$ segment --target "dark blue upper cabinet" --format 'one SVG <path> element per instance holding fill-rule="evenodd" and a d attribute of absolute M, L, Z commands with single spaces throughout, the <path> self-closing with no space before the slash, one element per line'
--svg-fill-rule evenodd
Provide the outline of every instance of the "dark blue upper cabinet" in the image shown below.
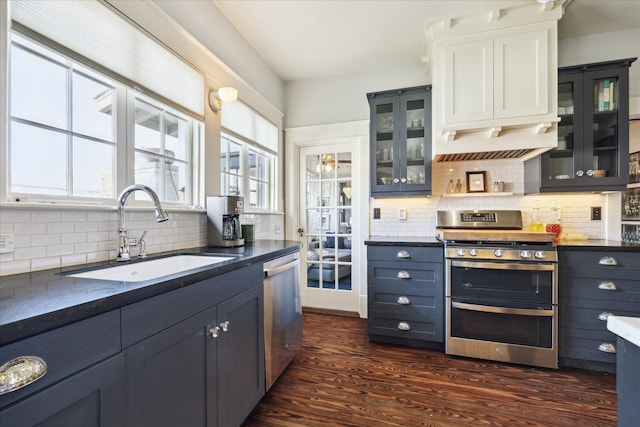
<path fill-rule="evenodd" d="M 394 90 L 366 94 L 370 107 L 370 161 L 371 197 L 400 196 L 431 196 L 431 85 L 411 88 Z"/>

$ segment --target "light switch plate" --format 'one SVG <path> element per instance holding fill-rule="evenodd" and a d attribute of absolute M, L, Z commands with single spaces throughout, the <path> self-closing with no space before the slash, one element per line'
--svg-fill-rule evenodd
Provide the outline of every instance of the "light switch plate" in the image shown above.
<path fill-rule="evenodd" d="M 591 207 L 591 220 L 595 221 L 599 221 L 602 220 L 602 212 L 601 207 L 597 206 L 599 207 Z"/>
<path fill-rule="evenodd" d="M 406 213 L 406 208 L 400 208 L 398 211 L 398 219 L 401 220 L 406 220 L 407 216 L 406 217 L 407 211 Z"/>
<path fill-rule="evenodd" d="M 10 253 L 14 251 L 14 235 L 12 234 L 0 234 L 0 253 Z"/>

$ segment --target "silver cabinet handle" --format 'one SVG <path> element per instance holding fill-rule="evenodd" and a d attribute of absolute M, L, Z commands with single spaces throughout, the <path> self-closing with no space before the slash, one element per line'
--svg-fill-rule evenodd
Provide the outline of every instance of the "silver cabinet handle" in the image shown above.
<path fill-rule="evenodd" d="M 599 265 L 603 265 L 616 266 L 618 265 L 618 261 L 614 258 L 609 256 L 603 256 L 598 262 Z"/>
<path fill-rule="evenodd" d="M 214 338 L 217 338 L 219 335 L 220 331 L 220 327 L 216 326 L 209 330 L 209 334 Z"/>
<path fill-rule="evenodd" d="M 411 302 L 409 298 L 405 296 L 399 296 L 397 300 L 397 303 L 403 305 L 409 305 Z"/>
<path fill-rule="evenodd" d="M 223 332 L 227 332 L 228 331 L 230 327 L 230 323 L 229 321 L 225 321 L 220 324 L 220 328 L 221 328 Z"/>
<path fill-rule="evenodd" d="M 23 356 L 12 359 L 0 367 L 0 395 L 12 392 L 28 385 L 36 381 L 40 378 L 45 375 L 48 369 L 46 362 L 42 358 L 35 356 Z"/>
<path fill-rule="evenodd" d="M 398 323 L 397 328 L 398 329 L 404 331 L 408 331 L 411 329 L 410 324 L 404 321 L 402 321 Z"/>
<path fill-rule="evenodd" d="M 577 172 L 576 170 L 576 175 L 580 177 L 582 177 L 584 175 L 584 171 L 582 170 L 578 170 Z"/>
<path fill-rule="evenodd" d="M 616 353 L 616 348 L 614 344 L 610 343 L 602 343 L 598 346 L 598 350 L 602 352 L 611 353 Z"/>
<path fill-rule="evenodd" d="M 397 258 L 411 258 L 411 256 L 409 252 L 405 250 L 401 250 L 396 254 Z"/>
<path fill-rule="evenodd" d="M 410 274 L 406 271 L 399 271 L 397 275 L 397 278 L 402 279 L 409 279 L 411 278 Z"/>
<path fill-rule="evenodd" d="M 613 282 L 609 281 L 603 281 L 598 284 L 598 289 L 602 290 L 611 291 L 615 291 L 619 289 L 617 287 Z"/>
<path fill-rule="evenodd" d="M 610 312 L 603 312 L 598 315 L 598 319 L 602 321 L 607 321 L 608 317 L 614 314 Z"/>

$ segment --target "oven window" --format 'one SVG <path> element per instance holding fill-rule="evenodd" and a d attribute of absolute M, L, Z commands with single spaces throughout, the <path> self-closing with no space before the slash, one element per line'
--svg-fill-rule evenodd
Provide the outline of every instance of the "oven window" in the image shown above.
<path fill-rule="evenodd" d="M 553 271 L 542 271 L 476 268 L 462 267 L 455 267 L 451 266 L 451 284 L 450 295 L 456 297 L 489 300 L 514 301 L 523 301 L 529 303 L 553 304 Z"/>
<path fill-rule="evenodd" d="M 515 344 L 536 347 L 553 348 L 553 317 L 546 317 L 491 313 L 467 310 L 451 307 L 451 336 L 454 337 L 501 343 Z"/>

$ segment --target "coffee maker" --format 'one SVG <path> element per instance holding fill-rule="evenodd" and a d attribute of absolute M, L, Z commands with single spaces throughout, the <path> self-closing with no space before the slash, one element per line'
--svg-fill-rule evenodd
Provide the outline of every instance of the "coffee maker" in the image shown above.
<path fill-rule="evenodd" d="M 240 221 L 240 216 L 243 212 L 244 203 L 242 196 L 207 196 L 206 204 L 207 210 L 207 224 L 208 246 L 215 247 L 238 247 L 244 245 Z"/>

